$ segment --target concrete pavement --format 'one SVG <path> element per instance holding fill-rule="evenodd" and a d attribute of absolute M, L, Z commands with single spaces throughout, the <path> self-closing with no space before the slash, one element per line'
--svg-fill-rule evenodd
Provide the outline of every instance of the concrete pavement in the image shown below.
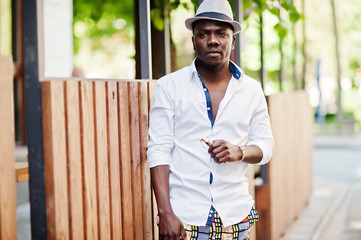
<path fill-rule="evenodd" d="M 22 203 L 17 206 L 17 239 L 20 240 L 30 240 L 31 238 L 31 234 L 30 215 L 30 203 L 28 202 L 24 203 Z"/>
<path fill-rule="evenodd" d="M 335 239 L 340 240 L 361 240 L 361 134 L 355 135 L 315 135 L 314 140 L 314 179 L 313 192 L 309 202 L 296 221 L 289 228 L 282 240 L 331 240 Z"/>

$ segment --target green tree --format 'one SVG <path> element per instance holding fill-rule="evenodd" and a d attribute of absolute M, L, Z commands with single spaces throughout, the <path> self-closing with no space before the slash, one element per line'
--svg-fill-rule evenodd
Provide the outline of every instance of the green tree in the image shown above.
<path fill-rule="evenodd" d="M 123 1 L 115 0 L 73 0 L 73 17 L 74 39 L 74 52 L 77 53 L 79 48 L 80 39 L 85 37 L 93 40 L 94 47 L 99 46 L 99 40 L 104 37 L 109 37 L 118 32 L 121 26 L 126 32 L 133 31 L 134 27 L 134 0 L 121 0 Z"/>

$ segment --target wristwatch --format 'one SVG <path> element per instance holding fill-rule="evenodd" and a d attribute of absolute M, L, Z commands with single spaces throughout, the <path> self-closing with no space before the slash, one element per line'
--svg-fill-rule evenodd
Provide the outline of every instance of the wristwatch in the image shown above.
<path fill-rule="evenodd" d="M 242 152 L 242 158 L 239 160 L 242 161 L 245 159 L 245 150 L 246 146 L 240 146 L 240 148 Z"/>

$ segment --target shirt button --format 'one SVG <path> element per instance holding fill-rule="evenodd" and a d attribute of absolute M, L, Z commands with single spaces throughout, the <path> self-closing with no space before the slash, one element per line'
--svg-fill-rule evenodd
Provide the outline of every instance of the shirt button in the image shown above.
<path fill-rule="evenodd" d="M 207 107 L 208 112 L 210 109 L 210 107 Z"/>
<path fill-rule="evenodd" d="M 207 91 L 207 89 L 205 88 L 202 90 Z"/>

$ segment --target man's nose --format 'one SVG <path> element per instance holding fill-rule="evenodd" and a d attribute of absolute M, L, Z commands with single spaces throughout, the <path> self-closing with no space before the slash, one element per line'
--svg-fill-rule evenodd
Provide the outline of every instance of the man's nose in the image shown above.
<path fill-rule="evenodd" d="M 219 44 L 219 43 L 216 33 L 212 33 L 209 35 L 208 44 L 210 45 Z"/>

